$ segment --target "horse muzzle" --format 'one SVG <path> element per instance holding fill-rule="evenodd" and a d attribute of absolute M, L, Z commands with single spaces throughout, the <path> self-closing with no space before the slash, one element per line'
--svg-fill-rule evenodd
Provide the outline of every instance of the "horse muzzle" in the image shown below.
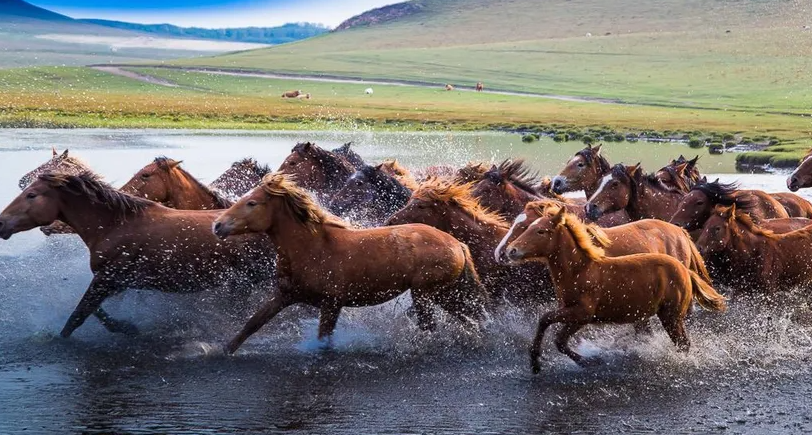
<path fill-rule="evenodd" d="M 4 240 L 8 240 L 14 233 L 14 226 L 12 222 L 7 218 L 0 218 L 0 238 Z"/>
<path fill-rule="evenodd" d="M 800 188 L 800 183 L 797 177 L 793 176 L 787 178 L 787 186 L 789 190 L 793 192 L 797 192 Z"/>
<path fill-rule="evenodd" d="M 585 206 L 585 214 L 588 219 L 594 221 L 598 219 L 603 215 L 603 211 L 596 205 L 588 202 Z"/>
<path fill-rule="evenodd" d="M 555 176 L 552 181 L 551 190 L 554 193 L 559 195 L 565 193 L 566 183 L 566 179 L 560 176 Z"/>
<path fill-rule="evenodd" d="M 233 229 L 233 226 L 227 223 L 220 222 L 216 220 L 212 225 L 212 230 L 213 234 L 224 241 L 231 233 Z"/>
<path fill-rule="evenodd" d="M 507 259 L 511 262 L 516 262 L 520 261 L 524 259 L 525 253 L 521 250 L 515 247 L 509 247 L 503 252 L 502 256 L 506 256 Z"/>

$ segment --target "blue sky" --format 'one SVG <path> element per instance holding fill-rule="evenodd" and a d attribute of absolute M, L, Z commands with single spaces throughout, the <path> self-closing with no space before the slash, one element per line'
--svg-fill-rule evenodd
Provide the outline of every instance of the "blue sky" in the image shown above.
<path fill-rule="evenodd" d="M 335 26 L 347 18 L 372 8 L 398 2 L 398 0 L 193 0 L 27 0 L 35 5 L 76 18 L 99 18 L 144 23 L 169 23 L 184 26 L 217 27 L 273 26 L 290 22 L 315 22 Z"/>

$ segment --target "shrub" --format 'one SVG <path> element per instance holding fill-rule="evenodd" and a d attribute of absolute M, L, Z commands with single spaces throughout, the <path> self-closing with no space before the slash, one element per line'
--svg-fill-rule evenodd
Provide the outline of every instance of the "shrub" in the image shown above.
<path fill-rule="evenodd" d="M 696 149 L 701 148 L 705 146 L 705 142 L 704 140 L 693 138 L 695 139 L 691 139 L 688 141 L 688 145 L 690 148 L 694 148 Z"/>
<path fill-rule="evenodd" d="M 553 136 L 553 140 L 556 142 L 562 142 L 566 141 L 566 135 L 562 134 L 556 134 Z"/>
<path fill-rule="evenodd" d="M 735 136 L 732 134 L 727 133 L 722 136 L 723 141 L 728 142 L 735 141 Z"/>
<path fill-rule="evenodd" d="M 580 139 L 583 135 L 580 131 L 574 130 L 570 130 L 566 133 L 568 140 L 576 140 Z"/>
<path fill-rule="evenodd" d="M 768 144 L 770 146 L 774 146 L 779 144 L 781 142 L 777 139 L 771 139 Z"/>
<path fill-rule="evenodd" d="M 592 136 L 586 135 L 581 138 L 581 140 L 582 142 L 587 145 L 593 144 L 595 141 L 595 140 Z"/>
<path fill-rule="evenodd" d="M 720 143 L 711 143 L 708 147 L 708 152 L 711 154 L 723 154 L 724 152 L 724 145 Z"/>
<path fill-rule="evenodd" d="M 614 136 L 614 141 L 617 142 L 623 142 L 624 140 L 624 135 L 620 133 L 616 133 L 612 136 Z"/>
<path fill-rule="evenodd" d="M 737 145 L 735 142 L 731 141 L 728 141 L 724 143 L 724 148 L 726 149 L 735 147 Z"/>
<path fill-rule="evenodd" d="M 526 134 L 522 136 L 522 142 L 529 143 L 536 142 L 534 141 L 538 140 L 535 134 Z"/>

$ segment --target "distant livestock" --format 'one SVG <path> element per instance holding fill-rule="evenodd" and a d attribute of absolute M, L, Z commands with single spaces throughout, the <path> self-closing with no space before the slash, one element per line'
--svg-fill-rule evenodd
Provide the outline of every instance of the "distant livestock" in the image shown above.
<path fill-rule="evenodd" d="M 301 90 L 294 90 L 292 91 L 288 91 L 282 94 L 282 98 L 296 98 L 303 94 Z"/>
<path fill-rule="evenodd" d="M 311 99 L 311 94 L 309 93 L 305 93 L 307 94 L 300 94 L 296 96 L 296 98 L 301 99 Z"/>
<path fill-rule="evenodd" d="M 370 95 L 372 95 L 374 92 L 372 88 L 368 88 L 365 90 L 365 94 Z"/>
<path fill-rule="evenodd" d="M 475 89 L 477 92 L 481 92 L 484 90 L 484 86 L 483 82 L 478 82 Z"/>
<path fill-rule="evenodd" d="M 453 91 L 455 87 L 450 84 L 446 84 L 445 89 L 447 91 Z"/>

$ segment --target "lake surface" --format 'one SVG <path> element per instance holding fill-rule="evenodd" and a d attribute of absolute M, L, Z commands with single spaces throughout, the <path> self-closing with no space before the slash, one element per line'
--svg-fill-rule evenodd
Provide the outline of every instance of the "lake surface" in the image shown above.
<path fill-rule="evenodd" d="M 605 365 L 581 370 L 546 343 L 541 375 L 531 375 L 527 353 L 536 320 L 517 315 L 495 318 L 482 337 L 472 337 L 450 325 L 429 336 L 420 334 L 404 314 L 408 297 L 376 307 L 343 311 L 332 351 L 321 351 L 315 339 L 317 320 L 306 310 L 286 312 L 250 339 L 235 357 L 222 357 L 216 349 L 241 327 L 199 300 L 201 295 L 173 295 L 131 291 L 104 304 L 112 315 L 135 322 L 143 333 L 135 338 L 109 334 L 92 317 L 67 341 L 56 336 L 91 280 L 86 249 L 75 236 L 45 238 L 36 230 L 0 242 L 0 433 L 548 433 L 552 432 L 615 433 L 798 433 L 811 431 L 812 317 L 804 297 L 783 295 L 772 304 L 744 300 L 735 302 L 728 313 L 716 317 L 698 311 L 687 326 L 694 346 L 688 355 L 678 355 L 658 325 L 652 337 L 637 337 L 626 327 L 592 327 L 578 337 L 580 352 L 603 357 Z M 490 133 L 390 134 L 386 133 L 117 131 L 101 130 L 0 130 L 0 207 L 19 194 L 17 179 L 49 157 L 51 146 L 71 149 L 117 187 L 158 154 L 184 160 L 184 167 L 204 181 L 212 181 L 233 161 L 250 155 L 276 168 L 296 142 L 310 140 L 330 149 L 352 139 L 363 157 L 371 162 L 394 157 L 411 166 L 523 157 L 545 174 L 555 174 L 581 144 L 544 141 L 524 145 L 518 135 Z M 611 143 L 604 149 L 611 162 L 637 163 L 652 171 L 679 154 L 696 155 L 681 144 Z M 728 181 L 740 180 L 743 186 L 784 192 L 784 175 L 735 175 L 732 155 L 702 156 L 699 169 Z"/>

